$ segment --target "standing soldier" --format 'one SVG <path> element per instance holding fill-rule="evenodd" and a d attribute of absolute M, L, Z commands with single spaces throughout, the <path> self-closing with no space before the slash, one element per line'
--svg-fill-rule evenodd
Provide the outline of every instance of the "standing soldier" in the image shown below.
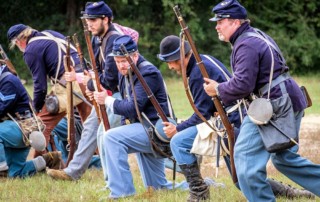
<path fill-rule="evenodd" d="M 220 40 L 226 42 L 230 42 L 232 46 L 231 64 L 234 74 L 232 78 L 227 82 L 219 83 L 213 80 L 205 79 L 204 88 L 208 95 L 213 96 L 219 96 L 224 105 L 234 102 L 235 100 L 245 98 L 253 93 L 260 97 L 266 98 L 268 93 L 264 92 L 263 87 L 270 85 L 270 101 L 288 99 L 287 105 L 287 109 L 291 109 L 293 114 L 292 119 L 284 120 L 298 133 L 305 108 L 307 106 L 305 98 L 296 82 L 288 73 L 289 69 L 277 45 L 271 37 L 261 31 L 257 31 L 250 26 L 250 22 L 247 18 L 247 11 L 237 0 L 228 0 L 217 4 L 213 9 L 215 17 L 210 20 L 217 22 L 216 28 Z M 307 159 L 302 157 L 297 153 L 298 149 L 297 145 L 287 149 L 272 153 L 267 151 L 262 140 L 262 135 L 257 125 L 247 115 L 241 125 L 240 132 L 235 145 L 235 162 L 240 188 L 248 201 L 276 201 L 270 185 L 266 181 L 267 173 L 266 166 L 270 156 L 275 167 L 282 173 L 306 189 L 320 197 L 320 165 L 314 164 Z M 271 84 L 269 84 L 270 75 L 273 75 Z M 275 108 L 280 106 L 273 102 Z"/>

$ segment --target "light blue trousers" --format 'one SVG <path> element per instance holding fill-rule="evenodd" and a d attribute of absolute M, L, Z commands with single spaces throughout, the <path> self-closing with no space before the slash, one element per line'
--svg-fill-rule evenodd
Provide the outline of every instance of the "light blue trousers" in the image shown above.
<path fill-rule="evenodd" d="M 300 185 L 317 195 L 320 196 L 320 165 L 314 164 L 296 153 L 298 147 L 296 146 L 281 152 L 273 154 L 272 155 L 265 150 L 262 139 L 257 127 L 247 116 L 243 121 L 238 138 L 235 145 L 235 164 L 240 187 L 247 200 L 252 202 L 261 201 L 275 201 L 275 197 L 270 186 L 267 181 L 267 177 L 266 166 L 270 156 L 276 168 L 281 172 Z M 296 126 L 299 132 L 302 115 L 303 117 L 303 112 L 301 112 L 296 115 Z"/>
<path fill-rule="evenodd" d="M 116 198 L 128 196 L 135 194 L 135 190 L 131 171 L 128 162 L 128 154 L 136 153 L 138 164 L 143 182 L 145 187 L 152 187 L 156 189 L 166 188 L 171 189 L 173 184 L 166 180 L 165 174 L 164 159 L 160 159 L 154 158 L 149 140 L 145 130 L 140 123 L 133 123 L 135 124 L 126 125 L 108 130 L 103 136 L 104 145 L 103 149 L 106 156 L 105 158 L 107 167 L 108 181 L 108 186 L 111 191 L 109 197 L 112 198 Z"/>
<path fill-rule="evenodd" d="M 196 126 L 192 126 L 185 129 L 181 131 L 174 135 L 170 142 L 170 147 L 174 157 L 176 160 L 178 165 L 190 164 L 195 163 L 197 159 L 195 155 L 191 153 L 190 152 L 191 149 L 195 138 L 198 132 Z"/>
<path fill-rule="evenodd" d="M 96 112 L 93 106 L 91 113 L 87 118 L 84 123 L 80 141 L 79 140 L 78 148 L 74 154 L 72 161 L 70 161 L 68 167 L 63 170 L 75 180 L 79 179 L 84 173 L 88 167 L 90 163 L 92 157 L 97 147 L 97 140 L 99 124 Z M 112 114 L 107 107 L 107 112 L 111 128 L 115 126 L 120 125 L 120 116 Z M 115 97 L 120 96 L 120 93 L 117 93 L 112 96 Z M 102 163 L 102 159 L 100 155 L 101 165 Z M 101 149 L 100 152 L 101 155 Z"/>
<path fill-rule="evenodd" d="M 104 129 L 103 123 L 100 123 L 97 134 L 97 143 L 99 151 L 100 159 L 103 170 L 103 174 L 105 183 L 106 183 L 106 188 L 108 185 L 108 178 L 106 160 L 106 156 L 105 152 L 103 148 L 105 147 L 103 139 Z M 119 126 L 121 126 L 121 116 L 119 115 L 114 114 L 110 108 L 108 106 L 107 108 L 107 112 L 109 120 L 110 128 L 115 128 Z M 121 100 L 121 95 L 119 92 L 114 94 L 113 95 L 112 97 L 116 99 Z"/>
<path fill-rule="evenodd" d="M 0 123 L 0 164 L 2 168 L 1 170 L 6 170 L 6 167 L 8 167 L 8 173 L 9 177 L 24 177 L 34 175 L 37 171 L 33 161 L 26 161 L 29 153 L 30 148 L 25 146 L 22 138 L 22 134 L 18 126 L 14 122 L 10 120 L 5 121 Z"/>
<path fill-rule="evenodd" d="M 68 134 L 67 127 L 67 120 L 68 119 L 64 118 L 56 125 L 51 134 L 53 135 L 55 145 L 57 150 L 62 152 L 62 158 L 64 162 L 65 163 L 66 163 L 68 158 L 69 152 L 66 147 L 67 147 L 68 143 L 67 139 Z M 93 167 L 94 168 L 99 169 L 103 166 L 101 166 L 100 157 L 97 155 L 93 155 L 89 164 L 89 168 Z M 51 150 L 51 146 L 49 143 L 48 148 L 50 150 Z M 80 139 L 80 134 L 79 137 Z"/>

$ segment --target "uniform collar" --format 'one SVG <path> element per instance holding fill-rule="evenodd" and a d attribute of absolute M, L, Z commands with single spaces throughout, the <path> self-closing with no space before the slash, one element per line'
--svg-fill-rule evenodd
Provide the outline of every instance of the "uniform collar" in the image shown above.
<path fill-rule="evenodd" d="M 230 38 L 230 42 L 233 47 L 234 45 L 234 44 L 237 38 L 243 33 L 250 28 L 249 22 L 246 22 L 242 24 L 235 32 Z"/>

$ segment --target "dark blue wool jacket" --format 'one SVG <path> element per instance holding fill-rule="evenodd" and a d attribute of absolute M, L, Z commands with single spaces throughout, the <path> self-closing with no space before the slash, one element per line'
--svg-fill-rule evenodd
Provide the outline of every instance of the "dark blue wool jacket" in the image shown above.
<path fill-rule="evenodd" d="M 245 98 L 252 92 L 257 94 L 259 89 L 269 82 L 269 78 L 271 66 L 271 56 L 270 51 L 266 43 L 261 39 L 254 37 L 244 37 L 238 40 L 237 40 L 240 35 L 246 32 L 254 32 L 254 29 L 247 23 L 245 23 L 231 36 L 230 41 L 233 47 L 231 58 L 231 64 L 233 68 L 234 75 L 229 82 L 225 82 L 219 85 L 218 90 L 220 94 L 220 97 L 224 103 L 228 105 L 238 99 Z M 303 95 L 299 87 L 293 79 L 289 79 L 285 81 L 286 88 L 292 102 L 294 111 L 299 111 L 305 109 L 306 105 Z M 274 71 L 273 80 L 283 72 L 283 69 L 288 72 L 288 67 L 281 64 L 279 57 L 276 52 L 272 49 L 274 57 Z M 276 86 L 271 89 L 271 99 L 279 98 L 282 94 L 279 86 Z M 275 42 L 269 37 L 270 41 L 275 44 Z M 264 95 L 265 98 L 268 95 Z"/>
<path fill-rule="evenodd" d="M 104 51 L 105 62 L 99 62 L 102 60 L 99 60 L 100 54 L 100 47 L 102 44 L 103 39 L 104 38 L 100 39 L 96 36 L 92 38 L 92 44 L 95 56 L 95 59 L 99 73 L 100 82 L 103 87 L 108 90 L 110 90 L 114 93 L 119 91 L 117 85 L 118 87 L 118 70 L 114 60 L 113 56 L 107 56 L 112 52 L 113 42 L 116 38 L 121 35 L 119 34 L 114 34 L 110 35 L 106 42 L 106 45 Z M 112 31 L 117 31 L 111 23 L 107 32 L 104 37 L 108 35 L 108 33 Z M 94 90 L 92 80 L 88 82 L 88 88 L 92 91 Z"/>
<path fill-rule="evenodd" d="M 217 111 L 215 107 L 211 97 L 206 94 L 203 87 L 204 80 L 200 70 L 193 55 L 192 55 L 189 61 L 187 68 L 187 76 L 189 79 L 189 85 L 191 93 L 193 97 L 194 103 L 197 108 L 204 117 L 208 120 L 213 114 L 213 113 Z M 222 71 L 214 64 L 201 54 L 200 56 L 203 61 L 210 79 L 217 81 L 218 83 L 225 82 L 226 79 Z M 177 126 L 177 131 L 180 131 L 203 122 L 198 116 L 195 112 L 191 117 Z M 236 125 L 240 125 L 240 120 L 237 112 L 229 116 L 229 120 Z M 209 57 L 212 59 L 230 76 L 230 74 L 223 64 L 212 56 Z"/>
<path fill-rule="evenodd" d="M 147 65 L 140 68 L 140 72 L 156 98 L 162 108 L 164 112 L 168 117 L 169 114 L 167 96 L 164 85 L 162 76 L 159 70 L 153 65 Z M 120 92 L 124 100 L 116 100 L 114 103 L 114 113 L 121 115 L 128 119 L 138 121 L 133 99 L 133 95 L 130 86 L 130 100 L 127 99 L 125 95 L 125 76 L 119 74 L 119 84 Z M 151 102 L 144 90 L 141 84 L 137 78 L 135 74 L 133 74 L 134 87 L 137 97 L 137 101 L 140 112 L 144 112 L 153 124 L 159 119 L 157 112 Z M 137 61 L 137 66 L 145 60 L 142 56 L 139 56 L 138 63 Z"/>
<path fill-rule="evenodd" d="M 29 103 L 29 99 L 26 90 L 18 78 L 12 74 L 10 74 L 6 76 L 0 81 L 0 118 L 3 118 L 8 113 L 10 113 L 14 117 L 16 112 L 23 114 L 25 111 L 30 110 Z M 1 65 L 0 69 L 4 68 L 2 72 L 3 73 L 8 71 L 7 67 Z"/>
<path fill-rule="evenodd" d="M 24 59 L 32 74 L 34 85 L 34 96 L 33 103 L 35 110 L 39 111 L 43 107 L 45 99 L 47 92 L 47 77 L 51 77 L 55 78 L 58 64 L 58 47 L 56 42 L 48 39 L 44 39 L 33 41 L 29 43 L 29 40 L 35 37 L 40 36 L 45 36 L 40 32 L 34 31 L 29 38 L 27 44 L 26 49 L 24 53 Z M 61 50 L 61 65 L 59 71 L 58 78 L 59 80 L 64 73 L 63 56 L 66 54 Z M 50 30 L 45 30 L 54 36 L 65 40 L 65 36 L 57 32 Z M 71 48 L 71 55 L 76 65 L 80 63 L 76 52 Z"/>

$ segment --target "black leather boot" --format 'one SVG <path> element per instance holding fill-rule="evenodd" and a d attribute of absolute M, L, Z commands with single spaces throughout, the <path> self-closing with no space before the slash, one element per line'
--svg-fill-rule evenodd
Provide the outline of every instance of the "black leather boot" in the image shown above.
<path fill-rule="evenodd" d="M 200 170 L 198 165 L 196 161 L 195 163 L 186 165 L 180 165 L 182 172 L 186 178 L 186 179 L 189 184 L 189 197 L 186 202 L 197 202 L 210 199 L 210 195 L 209 186 L 207 185 L 206 184 L 201 176 Z"/>
<path fill-rule="evenodd" d="M 305 197 L 305 198 L 314 199 L 315 197 L 316 196 L 312 193 L 306 190 L 302 189 L 298 189 L 282 183 L 273 179 L 268 179 L 268 181 L 272 188 L 273 192 L 275 196 L 281 196 L 286 197 L 290 199 Z"/>

